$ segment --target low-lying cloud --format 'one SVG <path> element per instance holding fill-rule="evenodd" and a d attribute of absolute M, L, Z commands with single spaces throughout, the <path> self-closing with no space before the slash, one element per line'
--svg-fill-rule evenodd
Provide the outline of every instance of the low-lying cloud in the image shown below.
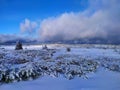
<path fill-rule="evenodd" d="M 115 40 L 120 40 L 119 37 L 120 39 L 120 0 L 93 0 L 95 1 L 89 0 L 89 6 L 85 11 L 81 12 L 73 13 L 75 12 L 65 13 L 61 14 L 61 15 L 56 17 L 52 17 L 45 19 L 41 22 L 39 32 L 40 40 L 44 41 L 61 40 L 71 40 L 78 39 L 93 38 L 97 38 L 108 39 L 112 41 Z"/>
<path fill-rule="evenodd" d="M 18 36 L 11 34 L 12 35 L 8 34 L 0 34 L 0 43 L 2 43 L 15 40 L 16 39 L 18 39 Z"/>
<path fill-rule="evenodd" d="M 35 39 L 28 37 L 22 36 L 22 35 L 8 34 L 0 34 L 0 44 L 5 44 L 10 43 L 8 44 L 15 43 L 19 40 L 23 42 L 24 43 L 28 43 L 29 41 L 29 43 L 34 41 Z"/>

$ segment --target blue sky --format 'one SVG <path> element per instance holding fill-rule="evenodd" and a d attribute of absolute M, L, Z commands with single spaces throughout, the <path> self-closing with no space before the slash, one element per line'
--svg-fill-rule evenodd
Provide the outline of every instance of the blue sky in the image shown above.
<path fill-rule="evenodd" d="M 56 16 L 61 14 L 65 12 L 74 12 L 83 11 L 86 7 L 87 9 L 87 0 L 0 0 L 0 33 L 3 34 L 12 34 L 16 33 L 16 34 L 20 32 L 20 23 L 26 18 L 27 18 L 31 20 L 37 21 L 38 19 L 38 21 L 43 19 L 46 18 L 53 16 Z"/>

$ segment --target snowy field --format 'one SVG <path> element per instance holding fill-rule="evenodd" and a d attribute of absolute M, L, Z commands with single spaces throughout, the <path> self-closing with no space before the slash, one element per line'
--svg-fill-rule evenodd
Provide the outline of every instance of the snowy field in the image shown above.
<path fill-rule="evenodd" d="M 47 49 L 42 49 L 42 45 L 31 45 L 27 46 L 27 45 L 23 46 L 23 50 L 14 50 L 15 46 L 7 46 L 1 45 L 0 48 L 0 90 L 34 90 L 32 89 L 39 90 L 120 90 L 120 46 L 118 45 L 86 45 L 75 45 L 55 44 L 50 44 L 46 46 L 49 48 Z"/>

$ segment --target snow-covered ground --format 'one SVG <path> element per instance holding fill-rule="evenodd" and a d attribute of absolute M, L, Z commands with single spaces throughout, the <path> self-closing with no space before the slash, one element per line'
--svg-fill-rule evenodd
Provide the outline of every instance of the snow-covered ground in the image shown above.
<path fill-rule="evenodd" d="M 89 74 L 89 79 L 80 78 L 78 77 L 74 79 L 70 80 L 63 78 L 64 77 L 55 78 L 48 76 L 41 77 L 35 80 L 31 81 L 23 81 L 15 83 L 13 83 L 2 85 L 0 86 L 0 90 L 120 90 L 120 73 L 109 71 L 102 68 L 100 70 L 95 73 L 93 73 Z"/>
<path fill-rule="evenodd" d="M 0 90 L 34 90 L 32 89 L 41 90 L 120 90 L 120 46 L 110 45 L 74 45 L 54 44 L 49 44 L 51 45 L 47 45 L 49 49 L 48 50 L 44 50 L 42 49 L 42 45 L 35 45 L 23 46 L 24 50 L 20 50 L 16 51 L 14 49 L 15 46 L 0 46 L 0 81 L 1 85 L 0 86 Z M 66 51 L 69 47 L 70 51 Z M 19 81 L 21 82 L 16 82 Z M 10 84 L 5 84 L 8 83 Z"/>

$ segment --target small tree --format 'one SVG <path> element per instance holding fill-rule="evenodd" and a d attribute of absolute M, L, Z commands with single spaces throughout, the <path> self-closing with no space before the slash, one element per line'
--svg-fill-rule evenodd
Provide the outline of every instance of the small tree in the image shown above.
<path fill-rule="evenodd" d="M 66 48 L 67 52 L 70 52 L 72 50 L 69 48 L 70 47 Z"/>
<path fill-rule="evenodd" d="M 47 50 L 48 49 L 47 45 L 45 45 L 41 48 Z"/>
<path fill-rule="evenodd" d="M 16 44 L 15 50 L 19 50 L 23 49 L 22 46 L 22 44 L 19 40 Z"/>

